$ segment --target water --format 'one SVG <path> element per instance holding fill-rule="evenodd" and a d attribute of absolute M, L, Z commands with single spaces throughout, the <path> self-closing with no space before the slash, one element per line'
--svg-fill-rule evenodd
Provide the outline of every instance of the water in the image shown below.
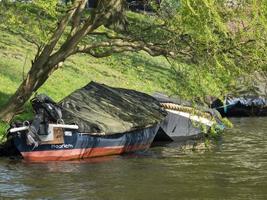
<path fill-rule="evenodd" d="M 242 119 L 233 119 L 235 126 L 233 129 L 226 131 L 222 141 L 211 151 L 194 152 L 190 151 L 182 152 L 178 149 L 175 143 L 162 147 L 154 147 L 145 153 L 122 156 L 107 157 L 81 162 L 76 161 L 72 162 L 56 162 L 33 164 L 20 161 L 13 161 L 9 159 L 0 159 L 0 199 L 89 199 L 96 200 L 100 199 L 109 200 L 133 200 L 197 199 L 267 199 L 267 118 L 244 118 Z"/>

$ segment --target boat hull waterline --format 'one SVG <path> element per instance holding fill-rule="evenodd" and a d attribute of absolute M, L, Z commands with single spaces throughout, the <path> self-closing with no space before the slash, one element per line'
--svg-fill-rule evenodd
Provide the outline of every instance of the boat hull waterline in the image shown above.
<path fill-rule="evenodd" d="M 26 134 L 20 133 L 16 134 L 14 138 L 14 143 L 17 148 L 20 152 L 23 157 L 26 161 L 40 162 L 45 161 L 62 161 L 95 157 L 113 155 L 127 153 L 137 151 L 145 150 L 149 148 L 154 139 L 159 127 L 158 124 L 154 126 L 124 133 L 115 134 L 111 135 L 93 135 L 81 133 L 73 131 L 69 135 L 64 134 L 64 144 L 42 144 L 36 147 L 27 144 Z"/>

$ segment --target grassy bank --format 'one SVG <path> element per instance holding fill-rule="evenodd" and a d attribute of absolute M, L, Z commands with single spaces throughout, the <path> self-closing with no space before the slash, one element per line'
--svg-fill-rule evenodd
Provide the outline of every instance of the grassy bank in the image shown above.
<path fill-rule="evenodd" d="M 74 56 L 67 60 L 62 67 L 55 72 L 49 79 L 38 91 L 38 93 L 45 93 L 57 101 L 58 101 L 76 89 L 82 87 L 91 81 L 95 81 L 117 87 L 121 87 L 139 90 L 150 94 L 156 91 L 160 91 L 169 94 L 173 93 L 173 89 L 176 83 L 175 82 L 174 74 L 168 62 L 162 57 L 152 57 L 143 52 L 139 53 L 126 53 L 114 55 L 110 57 L 99 59 L 94 58 L 87 55 L 80 55 Z M 19 36 L 10 33 L 0 29 L 0 106 L 3 106 L 8 99 L 15 91 L 25 76 L 31 64 L 31 59 L 33 59 L 36 51 L 35 47 Z M 16 118 L 22 120 L 31 117 L 31 110 L 28 103 L 25 107 L 25 112 Z M 2 123 L 0 126 L 0 134 L 2 134 L 6 128 L 6 125 Z"/>

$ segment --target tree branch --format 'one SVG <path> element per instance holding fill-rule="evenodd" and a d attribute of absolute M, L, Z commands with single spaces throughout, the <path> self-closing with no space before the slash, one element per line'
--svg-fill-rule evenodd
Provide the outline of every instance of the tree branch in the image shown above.
<path fill-rule="evenodd" d="M 121 39 L 114 39 L 114 40 L 98 42 L 99 43 L 88 45 L 86 45 L 82 47 L 78 47 L 74 53 L 86 53 L 90 54 L 95 57 L 105 57 L 110 55 L 113 53 L 118 53 L 126 51 L 140 51 L 142 50 L 146 52 L 152 56 L 158 56 L 162 55 L 174 58 L 175 57 L 175 53 L 163 47 L 154 45 L 155 44 L 149 43 L 145 43 L 141 41 L 125 41 Z"/>
<path fill-rule="evenodd" d="M 69 36 L 70 37 L 74 35 L 74 33 L 76 33 L 78 29 L 81 22 L 81 20 L 82 12 L 84 11 L 86 4 L 89 1 L 87 0 L 77 0 L 77 4 L 78 4 L 77 8 L 72 18 L 72 23 L 71 30 Z"/>
<path fill-rule="evenodd" d="M 104 25 L 107 21 L 113 14 L 116 10 L 116 6 L 118 6 L 121 2 L 122 4 L 122 0 L 103 0 L 98 3 L 98 7 L 95 10 L 91 15 L 91 16 L 87 18 L 85 22 L 80 29 L 77 30 L 74 35 L 69 38 L 62 44 L 60 49 L 49 57 L 49 61 L 48 65 L 52 67 L 59 63 L 59 62 L 64 61 L 67 57 L 76 53 L 75 50 L 77 46 L 86 35 L 92 32 L 98 28 L 99 26 Z"/>
<path fill-rule="evenodd" d="M 44 66 L 43 65 L 47 60 L 46 58 L 50 56 L 50 55 L 53 51 L 57 43 L 61 37 L 64 32 L 65 29 L 75 12 L 77 8 L 77 3 L 74 3 L 74 5 L 60 21 L 54 33 L 51 37 L 50 41 L 44 47 L 42 51 L 38 57 L 38 60 L 36 57 L 36 61 L 35 65 L 40 67 Z M 76 0 L 75 2 L 77 2 Z"/>

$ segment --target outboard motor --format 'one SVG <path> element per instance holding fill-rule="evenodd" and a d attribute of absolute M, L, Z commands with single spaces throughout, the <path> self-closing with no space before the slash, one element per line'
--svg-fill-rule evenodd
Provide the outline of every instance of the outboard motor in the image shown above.
<path fill-rule="evenodd" d="M 59 121 L 63 121 L 61 120 L 62 116 L 62 113 L 60 108 L 57 104 L 57 103 L 47 96 L 43 94 L 40 94 L 36 96 L 31 100 L 31 103 L 35 113 L 35 116 L 30 126 L 29 127 L 29 133 L 33 134 L 33 135 L 37 136 L 37 134 L 42 135 L 47 135 L 48 133 L 48 124 L 52 122 L 53 123 L 58 123 Z"/>
<path fill-rule="evenodd" d="M 64 143 L 63 129 L 79 130 L 77 125 L 70 124 L 72 125 L 65 124 L 62 119 L 62 115 L 61 108 L 59 105 L 46 95 L 41 94 L 34 97 L 31 101 L 32 106 L 35 114 L 34 118 L 31 123 L 27 121 L 20 123 L 13 123 L 7 133 L 12 137 L 21 138 L 22 133 L 26 138 L 27 145 L 33 145 L 33 149 L 37 147 L 41 144 L 49 142 L 54 142 L 62 144 Z M 59 128 L 56 132 L 57 136 L 55 138 L 55 134 L 54 129 Z"/>

